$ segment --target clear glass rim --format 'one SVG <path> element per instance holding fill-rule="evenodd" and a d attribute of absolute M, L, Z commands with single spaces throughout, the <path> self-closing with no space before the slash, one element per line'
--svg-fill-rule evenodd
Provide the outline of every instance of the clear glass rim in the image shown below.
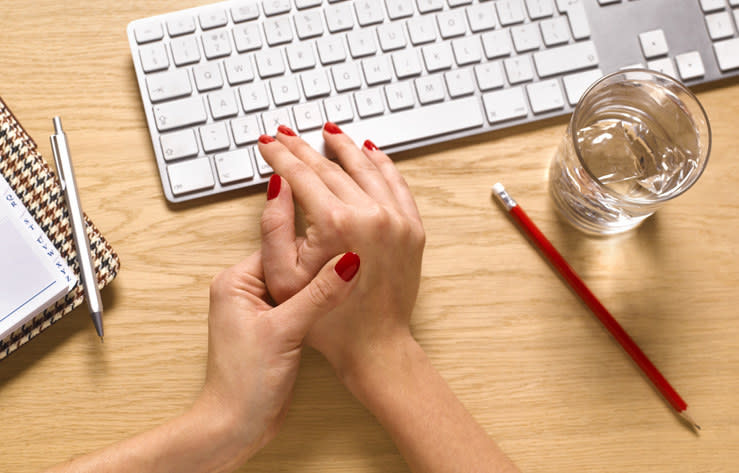
<path fill-rule="evenodd" d="M 590 85 L 582 95 L 571 117 L 568 131 L 569 137 L 573 144 L 573 149 L 582 168 L 592 180 L 600 186 L 601 190 L 630 204 L 643 205 L 657 204 L 674 198 L 682 194 L 692 187 L 699 179 L 706 167 L 710 158 L 712 142 L 712 132 L 709 119 L 703 106 L 694 93 L 678 80 L 670 76 L 657 71 L 643 68 L 629 68 L 619 70 L 605 75 Z M 629 197 L 616 191 L 604 184 L 593 174 L 585 163 L 577 143 L 575 125 L 582 109 L 580 105 L 583 99 L 604 82 L 617 75 L 630 73 L 641 73 L 659 78 L 671 83 L 684 92 L 689 99 L 695 102 L 705 122 L 707 130 L 707 141 L 706 156 L 700 168 L 689 183 L 677 192 L 670 193 L 653 200 L 640 199 Z"/>

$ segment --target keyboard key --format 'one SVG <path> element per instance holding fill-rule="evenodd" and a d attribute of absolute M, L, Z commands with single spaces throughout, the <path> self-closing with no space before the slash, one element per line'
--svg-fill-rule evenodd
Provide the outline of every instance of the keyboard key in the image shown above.
<path fill-rule="evenodd" d="M 452 64 L 452 52 L 449 43 L 438 43 L 424 47 L 422 51 L 425 65 L 427 71 L 432 72 L 451 68 Z"/>
<path fill-rule="evenodd" d="M 439 11 L 443 9 L 444 5 L 442 0 L 416 0 L 416 2 L 419 12 L 423 13 L 427 13 L 435 11 Z"/>
<path fill-rule="evenodd" d="M 362 61 L 362 67 L 364 74 L 365 80 L 368 85 L 375 85 L 391 81 L 392 77 L 391 65 L 387 57 L 383 56 L 379 56 L 377 57 L 373 57 Z"/>
<path fill-rule="evenodd" d="M 270 82 L 270 86 L 272 91 L 272 95 L 275 105 L 280 106 L 286 104 L 298 102 L 300 99 L 300 92 L 296 81 L 294 77 L 281 77 Z"/>
<path fill-rule="evenodd" d="M 663 58 L 661 59 L 653 60 L 647 62 L 647 68 L 652 70 L 657 71 L 675 78 L 677 78 L 677 74 L 671 59 L 669 58 Z"/>
<path fill-rule="evenodd" d="M 160 135 L 160 142 L 164 158 L 167 161 L 175 160 L 186 157 L 196 156 L 199 151 L 198 146 L 194 132 L 189 129 L 179 131 Z"/>
<path fill-rule="evenodd" d="M 316 43 L 321 63 L 325 65 L 341 62 L 346 59 L 346 52 L 342 38 L 340 37 L 329 36 L 318 39 Z"/>
<path fill-rule="evenodd" d="M 354 118 L 350 101 L 346 95 L 341 95 L 333 97 L 324 100 L 324 104 L 327 120 L 336 123 L 342 123 L 350 121 Z"/>
<path fill-rule="evenodd" d="M 570 40 L 570 32 L 568 23 L 566 17 L 556 17 L 556 18 L 544 20 L 539 23 L 545 46 L 553 46 L 566 43 Z"/>
<path fill-rule="evenodd" d="M 385 0 L 386 5 L 388 14 L 390 18 L 394 20 L 411 16 L 413 15 L 413 8 L 412 4 L 410 0 Z"/>
<path fill-rule="evenodd" d="M 438 33 L 437 34 L 436 24 L 432 16 L 423 16 L 419 17 L 415 17 L 407 21 L 407 28 L 412 45 L 419 45 L 434 41 L 437 37 Z"/>
<path fill-rule="evenodd" d="M 523 22 L 525 17 L 521 0 L 500 0 L 495 3 L 501 25 L 505 26 Z"/>
<path fill-rule="evenodd" d="M 382 23 L 384 19 L 383 8 L 380 0 L 358 0 L 354 2 L 354 6 L 358 22 L 362 26 L 367 26 Z"/>
<path fill-rule="evenodd" d="M 295 4 L 297 9 L 303 9 L 321 5 L 322 1 L 323 0 L 295 0 Z"/>
<path fill-rule="evenodd" d="M 312 46 L 310 43 L 297 43 L 287 46 L 285 50 L 287 55 L 288 64 L 291 71 L 298 71 L 313 68 L 316 64 Z"/>
<path fill-rule="evenodd" d="M 160 43 L 146 45 L 141 47 L 139 51 L 143 72 L 153 72 L 167 69 L 169 66 L 169 62 L 166 50 L 164 45 Z"/>
<path fill-rule="evenodd" d="M 223 81 L 220 69 L 217 63 L 204 63 L 204 64 L 197 66 L 192 69 L 195 80 L 196 86 L 199 91 L 207 91 L 217 89 L 223 86 Z"/>
<path fill-rule="evenodd" d="M 388 23 L 377 27 L 377 33 L 382 51 L 391 51 L 403 48 L 406 46 L 406 41 L 402 25 L 397 23 Z"/>
<path fill-rule="evenodd" d="M 216 154 L 214 160 L 219 180 L 221 184 L 227 184 L 247 179 L 253 178 L 254 174 L 251 157 L 248 149 L 237 149 L 237 150 Z"/>
<path fill-rule="evenodd" d="M 185 126 L 203 123 L 207 120 L 207 115 L 201 97 L 190 97 L 153 106 L 153 112 L 158 131 L 165 131 L 178 128 Z"/>
<path fill-rule="evenodd" d="M 258 73 L 261 78 L 266 78 L 281 75 L 285 72 L 285 66 L 280 49 L 268 49 L 266 50 L 260 51 L 254 54 Z"/>
<path fill-rule="evenodd" d="M 192 91 L 190 80 L 186 70 L 172 70 L 174 71 L 162 72 L 146 76 L 146 83 L 150 98 L 153 103 L 161 101 L 190 95 Z"/>
<path fill-rule="evenodd" d="M 211 115 L 214 119 L 218 119 L 235 116 L 238 114 L 238 106 L 233 92 L 231 89 L 212 93 L 208 95 L 208 101 L 211 111 Z"/>
<path fill-rule="evenodd" d="M 597 66 L 598 64 L 598 59 L 595 47 L 592 41 L 587 41 L 558 47 L 545 50 L 534 53 L 534 60 L 538 74 L 542 77 L 547 77 L 559 74 Z"/>
<path fill-rule="evenodd" d="M 234 139 L 234 142 L 238 145 L 242 145 L 256 142 L 261 134 L 256 115 L 249 115 L 247 116 L 238 118 L 231 120 L 230 124 Z"/>
<path fill-rule="evenodd" d="M 705 69 L 700 54 L 696 51 L 686 53 L 675 56 L 675 60 L 681 80 L 688 80 L 698 78 L 705 75 Z"/>
<path fill-rule="evenodd" d="M 550 17 L 553 15 L 554 11 L 552 0 L 525 0 L 526 6 L 529 13 L 529 17 L 533 20 L 534 19 L 540 19 Z"/>
<path fill-rule="evenodd" d="M 290 0 L 263 0 L 262 5 L 265 15 L 270 16 L 277 15 L 289 12 L 291 8 Z"/>
<path fill-rule="evenodd" d="M 668 54 L 668 45 L 663 30 L 658 29 L 639 34 L 639 39 L 643 54 L 645 58 L 650 59 Z"/>
<path fill-rule="evenodd" d="M 361 78 L 359 70 L 356 64 L 351 63 L 331 67 L 331 73 L 336 91 L 340 92 L 357 89 L 361 87 Z"/>
<path fill-rule="evenodd" d="M 225 30 L 206 33 L 202 37 L 203 49 L 205 56 L 209 59 L 224 57 L 230 55 L 232 51 L 230 37 Z"/>
<path fill-rule="evenodd" d="M 224 62 L 224 67 L 229 84 L 234 85 L 252 81 L 254 78 L 254 73 L 250 59 L 246 56 L 240 55 L 228 58 Z"/>
<path fill-rule="evenodd" d="M 196 159 L 189 160 L 168 165 L 167 170 L 171 189 L 173 194 L 177 196 L 187 193 L 214 187 L 215 183 L 208 158 L 204 157 Z"/>
<path fill-rule="evenodd" d="M 521 52 L 525 52 L 539 49 L 541 42 L 537 25 L 533 23 L 511 27 L 511 34 L 516 51 Z"/>
<path fill-rule="evenodd" d="M 556 110 L 563 108 L 565 104 L 560 85 L 557 79 L 552 79 L 526 85 L 526 90 L 528 95 L 532 111 L 536 114 Z"/>
<path fill-rule="evenodd" d="M 728 71 L 739 67 L 739 38 L 735 38 L 714 43 L 713 47 L 719 67 L 723 71 Z"/>
<path fill-rule="evenodd" d="M 709 12 L 719 10 L 725 8 L 725 0 L 700 0 L 701 9 L 705 12 Z"/>
<path fill-rule="evenodd" d="M 265 133 L 272 134 L 277 134 L 277 128 L 281 125 L 292 126 L 289 110 L 288 108 L 279 108 L 281 109 L 271 110 L 263 113 L 261 118 L 264 126 Z"/>
<path fill-rule="evenodd" d="M 199 129 L 200 136 L 204 151 L 208 153 L 219 150 L 228 148 L 230 144 L 229 136 L 224 122 L 217 122 L 210 125 L 204 126 Z"/>
<path fill-rule="evenodd" d="M 181 15 L 167 20 L 167 29 L 170 36 L 173 37 L 191 33 L 195 32 L 195 22 L 192 16 L 188 15 Z"/>
<path fill-rule="evenodd" d="M 324 9 L 324 13 L 328 30 L 333 33 L 349 30 L 353 28 L 354 24 L 353 11 L 350 3 L 341 3 Z"/>
<path fill-rule="evenodd" d="M 385 87 L 385 93 L 390 110 L 395 111 L 411 108 L 415 105 L 414 95 L 411 85 L 407 82 L 396 82 Z"/>
<path fill-rule="evenodd" d="M 494 29 L 497 23 L 494 9 L 492 4 L 477 4 L 479 5 L 470 6 L 465 10 L 470 28 L 473 33 Z"/>
<path fill-rule="evenodd" d="M 258 23 L 246 23 L 246 24 L 238 26 L 233 29 L 233 35 L 235 44 L 237 51 L 241 53 L 262 48 L 262 39 L 260 29 Z"/>
<path fill-rule="evenodd" d="M 501 87 L 504 85 L 504 78 L 500 62 L 493 62 L 491 63 L 487 63 L 475 66 L 474 71 L 478 86 L 481 91 L 485 91 Z"/>
<path fill-rule="evenodd" d="M 257 83 L 254 84 L 243 86 L 239 88 L 239 94 L 241 99 L 242 107 L 247 113 L 268 108 L 269 106 L 269 98 L 264 83 Z"/>
<path fill-rule="evenodd" d="M 353 58 L 359 58 L 374 55 L 377 51 L 375 36 L 372 31 L 368 30 L 351 31 L 346 35 L 350 53 Z"/>
<path fill-rule="evenodd" d="M 274 172 L 270 165 L 265 161 L 260 152 L 258 146 L 254 146 L 252 149 L 254 154 L 257 166 L 258 171 L 261 176 L 266 177 Z"/>
<path fill-rule="evenodd" d="M 466 27 L 464 13 L 462 10 L 451 10 L 442 13 L 437 16 L 438 27 L 442 38 L 447 39 L 455 37 L 462 36 L 466 33 Z"/>
<path fill-rule="evenodd" d="M 445 73 L 444 77 L 450 97 L 456 98 L 472 94 L 474 91 L 474 81 L 472 73 L 469 69 L 457 69 Z"/>
<path fill-rule="evenodd" d="M 225 10 L 218 8 L 212 8 L 199 14 L 198 18 L 202 29 L 205 30 L 214 28 L 224 26 L 228 23 L 228 19 Z"/>
<path fill-rule="evenodd" d="M 533 79 L 533 70 L 529 56 L 516 56 L 504 60 L 504 65 L 507 77 L 511 84 L 515 84 L 531 80 Z"/>
<path fill-rule="evenodd" d="M 590 28 L 589 24 L 583 3 L 580 0 L 573 3 L 571 2 L 567 9 L 567 16 L 570 23 L 570 27 L 574 38 L 578 40 L 588 38 L 590 35 Z"/>
<path fill-rule="evenodd" d="M 302 132 L 322 127 L 324 121 L 322 117 L 319 104 L 315 102 L 310 102 L 294 106 L 293 108 L 293 113 L 298 131 Z"/>
<path fill-rule="evenodd" d="M 196 37 L 192 36 L 186 36 L 179 38 L 175 38 L 171 41 L 170 46 L 175 65 L 180 66 L 199 62 L 201 58 L 199 47 Z"/>
<path fill-rule="evenodd" d="M 574 106 L 579 100 L 584 93 L 592 84 L 603 76 L 602 70 L 598 69 L 580 72 L 563 77 L 563 81 L 569 104 Z"/>
<path fill-rule="evenodd" d="M 312 71 L 301 74 L 301 83 L 303 87 L 303 91 L 306 98 L 311 99 L 327 95 L 329 95 L 331 91 L 330 84 L 325 71 L 321 70 Z"/>
<path fill-rule="evenodd" d="M 235 23 L 239 23 L 245 21 L 257 19 L 259 16 L 259 10 L 258 5 L 254 2 L 246 1 L 242 3 L 231 7 L 230 9 L 232 18 Z"/>
<path fill-rule="evenodd" d="M 528 116 L 528 111 L 523 91 L 520 86 L 507 89 L 483 94 L 483 102 L 486 113 L 487 120 L 492 124 L 510 120 L 517 118 L 522 118 Z"/>
<path fill-rule="evenodd" d="M 396 77 L 400 79 L 420 75 L 422 71 L 422 67 L 418 55 L 417 51 L 411 49 L 394 53 L 392 56 L 392 61 L 394 68 Z"/>
<path fill-rule="evenodd" d="M 482 54 L 479 39 L 474 37 L 459 39 L 452 41 L 452 47 L 456 63 L 461 66 L 480 62 L 482 58 Z"/>
<path fill-rule="evenodd" d="M 481 37 L 485 54 L 485 56 L 489 59 L 506 56 L 511 54 L 512 48 L 510 36 L 508 30 L 498 30 L 493 32 L 484 33 Z"/>
<path fill-rule="evenodd" d="M 728 38 L 734 36 L 734 28 L 732 24 L 733 23 L 730 15 L 728 11 L 723 11 L 716 13 L 706 15 L 705 20 L 707 29 L 712 40 L 718 40 Z"/>
<path fill-rule="evenodd" d="M 274 46 L 291 42 L 293 38 L 292 28 L 288 17 L 283 16 L 272 19 L 265 20 L 263 24 L 267 43 L 270 46 Z"/>
<path fill-rule="evenodd" d="M 163 33 L 161 24 L 157 21 L 147 21 L 138 23 L 134 28 L 134 35 L 138 44 L 142 44 L 163 39 Z"/>
<path fill-rule="evenodd" d="M 354 96 L 357 112 L 360 118 L 365 118 L 382 114 L 385 110 L 383 100 L 381 93 L 378 89 L 369 89 L 354 93 Z"/>
<path fill-rule="evenodd" d="M 441 75 L 429 75 L 416 79 L 414 82 L 419 100 L 420 103 L 424 105 L 444 100 L 445 96 L 444 86 Z"/>
<path fill-rule="evenodd" d="M 297 14 L 294 18 L 296 33 L 300 39 L 306 39 L 321 36 L 323 33 L 323 26 L 319 10 L 310 10 Z"/>

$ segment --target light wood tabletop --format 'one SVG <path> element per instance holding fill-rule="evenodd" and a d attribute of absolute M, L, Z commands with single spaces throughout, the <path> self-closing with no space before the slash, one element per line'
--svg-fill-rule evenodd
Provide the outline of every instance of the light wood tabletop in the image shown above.
<path fill-rule="evenodd" d="M 547 192 L 546 170 L 568 122 L 564 117 L 398 154 L 396 163 L 415 195 L 428 235 L 420 290 L 412 321 L 413 332 L 463 403 L 524 472 L 592 472 L 639 471 L 679 473 L 739 471 L 739 137 L 739 80 L 696 89 L 712 123 L 713 145 L 707 169 L 694 188 L 668 204 L 636 230 L 620 237 L 599 239 L 580 234 L 558 219 Z M 202 387 L 206 361 L 208 286 L 213 275 L 260 247 L 259 220 L 265 197 L 265 187 L 182 205 L 167 205 L 161 187 L 126 38 L 126 27 L 130 20 L 202 4 L 199 0 L 125 1 L 5 0 L 0 18 L 0 95 L 35 140 L 48 162 L 52 162 L 49 141 L 53 115 L 62 116 L 71 146 L 83 208 L 121 256 L 121 273 L 103 292 L 105 343 L 99 341 L 83 305 L 0 363 L 0 472 L 31 472 L 102 447 L 161 423 L 186 409 Z M 406 472 L 408 467 L 380 425 L 341 385 L 321 355 L 308 349 L 305 353 L 291 410 L 279 436 L 239 471 L 262 472 Z M 490 186 L 500 180 L 683 397 L 703 430 L 698 436 L 686 427 L 589 311 L 562 282 L 491 197 Z"/>

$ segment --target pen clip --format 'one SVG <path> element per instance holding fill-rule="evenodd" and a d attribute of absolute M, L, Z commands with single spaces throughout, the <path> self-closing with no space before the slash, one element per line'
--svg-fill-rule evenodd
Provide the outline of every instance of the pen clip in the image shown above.
<path fill-rule="evenodd" d="M 61 128 L 61 122 L 58 116 L 53 119 L 55 131 L 50 137 L 51 146 L 58 178 L 60 183 L 61 190 L 66 191 L 66 184 L 64 176 L 64 171 L 62 165 L 60 156 L 61 152 L 60 148 L 62 145 L 66 146 L 66 140 L 64 143 L 60 143 L 60 138 L 65 136 L 63 131 Z"/>

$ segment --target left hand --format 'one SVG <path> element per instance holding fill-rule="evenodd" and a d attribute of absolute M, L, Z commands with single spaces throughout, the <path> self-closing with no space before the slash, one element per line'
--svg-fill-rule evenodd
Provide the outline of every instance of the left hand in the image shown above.
<path fill-rule="evenodd" d="M 264 281 L 261 252 L 257 252 L 236 265 L 223 271 L 214 278 L 210 290 L 209 335 L 208 363 L 205 386 L 194 408 L 215 422 L 225 422 L 224 428 L 233 441 L 237 463 L 243 462 L 275 436 L 285 416 L 296 377 L 304 338 L 314 322 L 339 304 L 352 291 L 359 262 L 355 255 L 337 256 L 327 263 L 305 288 L 278 306 L 272 307 L 267 301 L 267 291 Z M 351 264 L 347 273 L 347 261 Z"/>

